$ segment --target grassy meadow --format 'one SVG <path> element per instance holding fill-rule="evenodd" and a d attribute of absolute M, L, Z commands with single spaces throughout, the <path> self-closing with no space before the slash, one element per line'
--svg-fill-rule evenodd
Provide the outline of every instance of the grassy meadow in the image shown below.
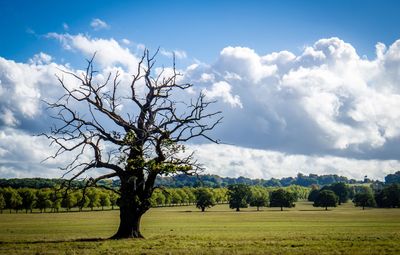
<path fill-rule="evenodd" d="M 253 208 L 248 208 L 238 212 L 229 209 L 227 205 L 218 205 L 203 213 L 192 206 L 153 208 L 142 219 L 142 232 L 147 239 L 133 240 L 102 240 L 114 234 L 118 225 L 118 211 L 96 211 L 90 212 L 14 214 L 4 213 L 0 215 L 0 254 L 378 254 L 400 254 L 400 209 L 368 209 L 364 211 L 348 203 L 328 211 L 313 207 L 307 202 L 298 202 L 296 207 L 282 211 L 278 208 L 262 208 L 262 211 L 257 211 Z"/>

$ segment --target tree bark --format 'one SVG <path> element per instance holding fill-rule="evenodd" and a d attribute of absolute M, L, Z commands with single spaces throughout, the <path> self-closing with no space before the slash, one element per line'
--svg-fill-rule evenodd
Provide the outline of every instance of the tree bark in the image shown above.
<path fill-rule="evenodd" d="M 111 239 L 135 238 L 144 238 L 140 231 L 140 225 L 141 217 L 142 215 L 134 212 L 124 207 L 120 207 L 120 224 L 117 233 L 112 236 Z"/>
<path fill-rule="evenodd" d="M 240 209 L 238 206 L 236 209 L 237 212 L 241 210 Z"/>
<path fill-rule="evenodd" d="M 139 197 L 139 192 L 136 184 L 129 181 L 129 178 L 126 179 L 121 179 L 121 194 L 119 208 L 120 206 L 120 222 L 119 227 L 117 231 L 110 239 L 136 238 L 144 238 L 140 231 L 140 223 L 142 215 L 147 211 L 148 207 L 144 197 Z"/>
<path fill-rule="evenodd" d="M 205 210 L 205 207 L 201 207 L 202 212 L 206 211 Z"/>

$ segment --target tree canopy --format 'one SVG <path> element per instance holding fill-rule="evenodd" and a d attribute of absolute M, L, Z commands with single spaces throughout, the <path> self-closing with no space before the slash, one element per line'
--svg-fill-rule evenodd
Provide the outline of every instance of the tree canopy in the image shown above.
<path fill-rule="evenodd" d="M 336 207 L 338 203 L 339 198 L 338 197 L 332 190 L 321 190 L 316 198 L 315 198 L 313 206 L 316 207 L 324 207 L 326 211 L 328 207 Z"/>

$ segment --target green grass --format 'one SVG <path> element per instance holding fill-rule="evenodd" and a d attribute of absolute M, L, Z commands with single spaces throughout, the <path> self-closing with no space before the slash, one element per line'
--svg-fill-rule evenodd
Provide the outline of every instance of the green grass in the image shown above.
<path fill-rule="evenodd" d="M 115 232 L 118 225 L 118 211 L 100 211 L 75 213 L 17 214 L 0 214 L 0 254 L 400 254 L 400 209 L 368 209 L 363 211 L 359 208 L 355 208 L 349 203 L 328 211 L 314 208 L 307 202 L 297 203 L 297 208 L 287 209 L 282 212 L 278 209 L 268 208 L 258 212 L 252 207 L 238 213 L 229 209 L 227 205 L 219 205 L 204 213 L 191 206 L 187 207 L 153 208 L 144 217 L 142 223 L 142 232 L 146 238 L 142 240 L 103 240 L 83 241 L 77 239 L 90 238 L 107 238 Z"/>

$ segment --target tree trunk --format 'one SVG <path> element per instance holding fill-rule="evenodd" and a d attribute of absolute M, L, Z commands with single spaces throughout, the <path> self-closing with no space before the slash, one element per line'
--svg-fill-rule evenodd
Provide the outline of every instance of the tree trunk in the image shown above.
<path fill-rule="evenodd" d="M 201 207 L 202 212 L 206 211 L 205 210 L 205 207 Z"/>
<path fill-rule="evenodd" d="M 121 194 L 119 208 L 120 206 L 120 224 L 118 230 L 115 234 L 111 239 L 136 238 L 144 238 L 140 231 L 140 223 L 142 215 L 145 213 L 150 206 L 148 199 L 146 200 L 147 196 L 149 199 L 151 195 L 139 197 L 138 191 L 135 184 L 131 183 L 127 180 L 121 179 L 121 188 L 120 190 Z"/>
<path fill-rule="evenodd" d="M 283 211 L 283 207 L 281 205 L 281 211 Z"/>
<path fill-rule="evenodd" d="M 327 210 L 327 205 L 325 208 L 326 212 Z"/>
<path fill-rule="evenodd" d="M 240 209 L 238 206 L 236 209 L 237 212 L 241 210 Z"/>
<path fill-rule="evenodd" d="M 135 238 L 143 238 L 143 236 L 140 231 L 140 223 L 141 217 L 142 215 L 135 213 L 134 212 L 123 207 L 121 207 L 120 210 L 120 224 L 117 233 L 112 236 L 111 239 Z"/>

